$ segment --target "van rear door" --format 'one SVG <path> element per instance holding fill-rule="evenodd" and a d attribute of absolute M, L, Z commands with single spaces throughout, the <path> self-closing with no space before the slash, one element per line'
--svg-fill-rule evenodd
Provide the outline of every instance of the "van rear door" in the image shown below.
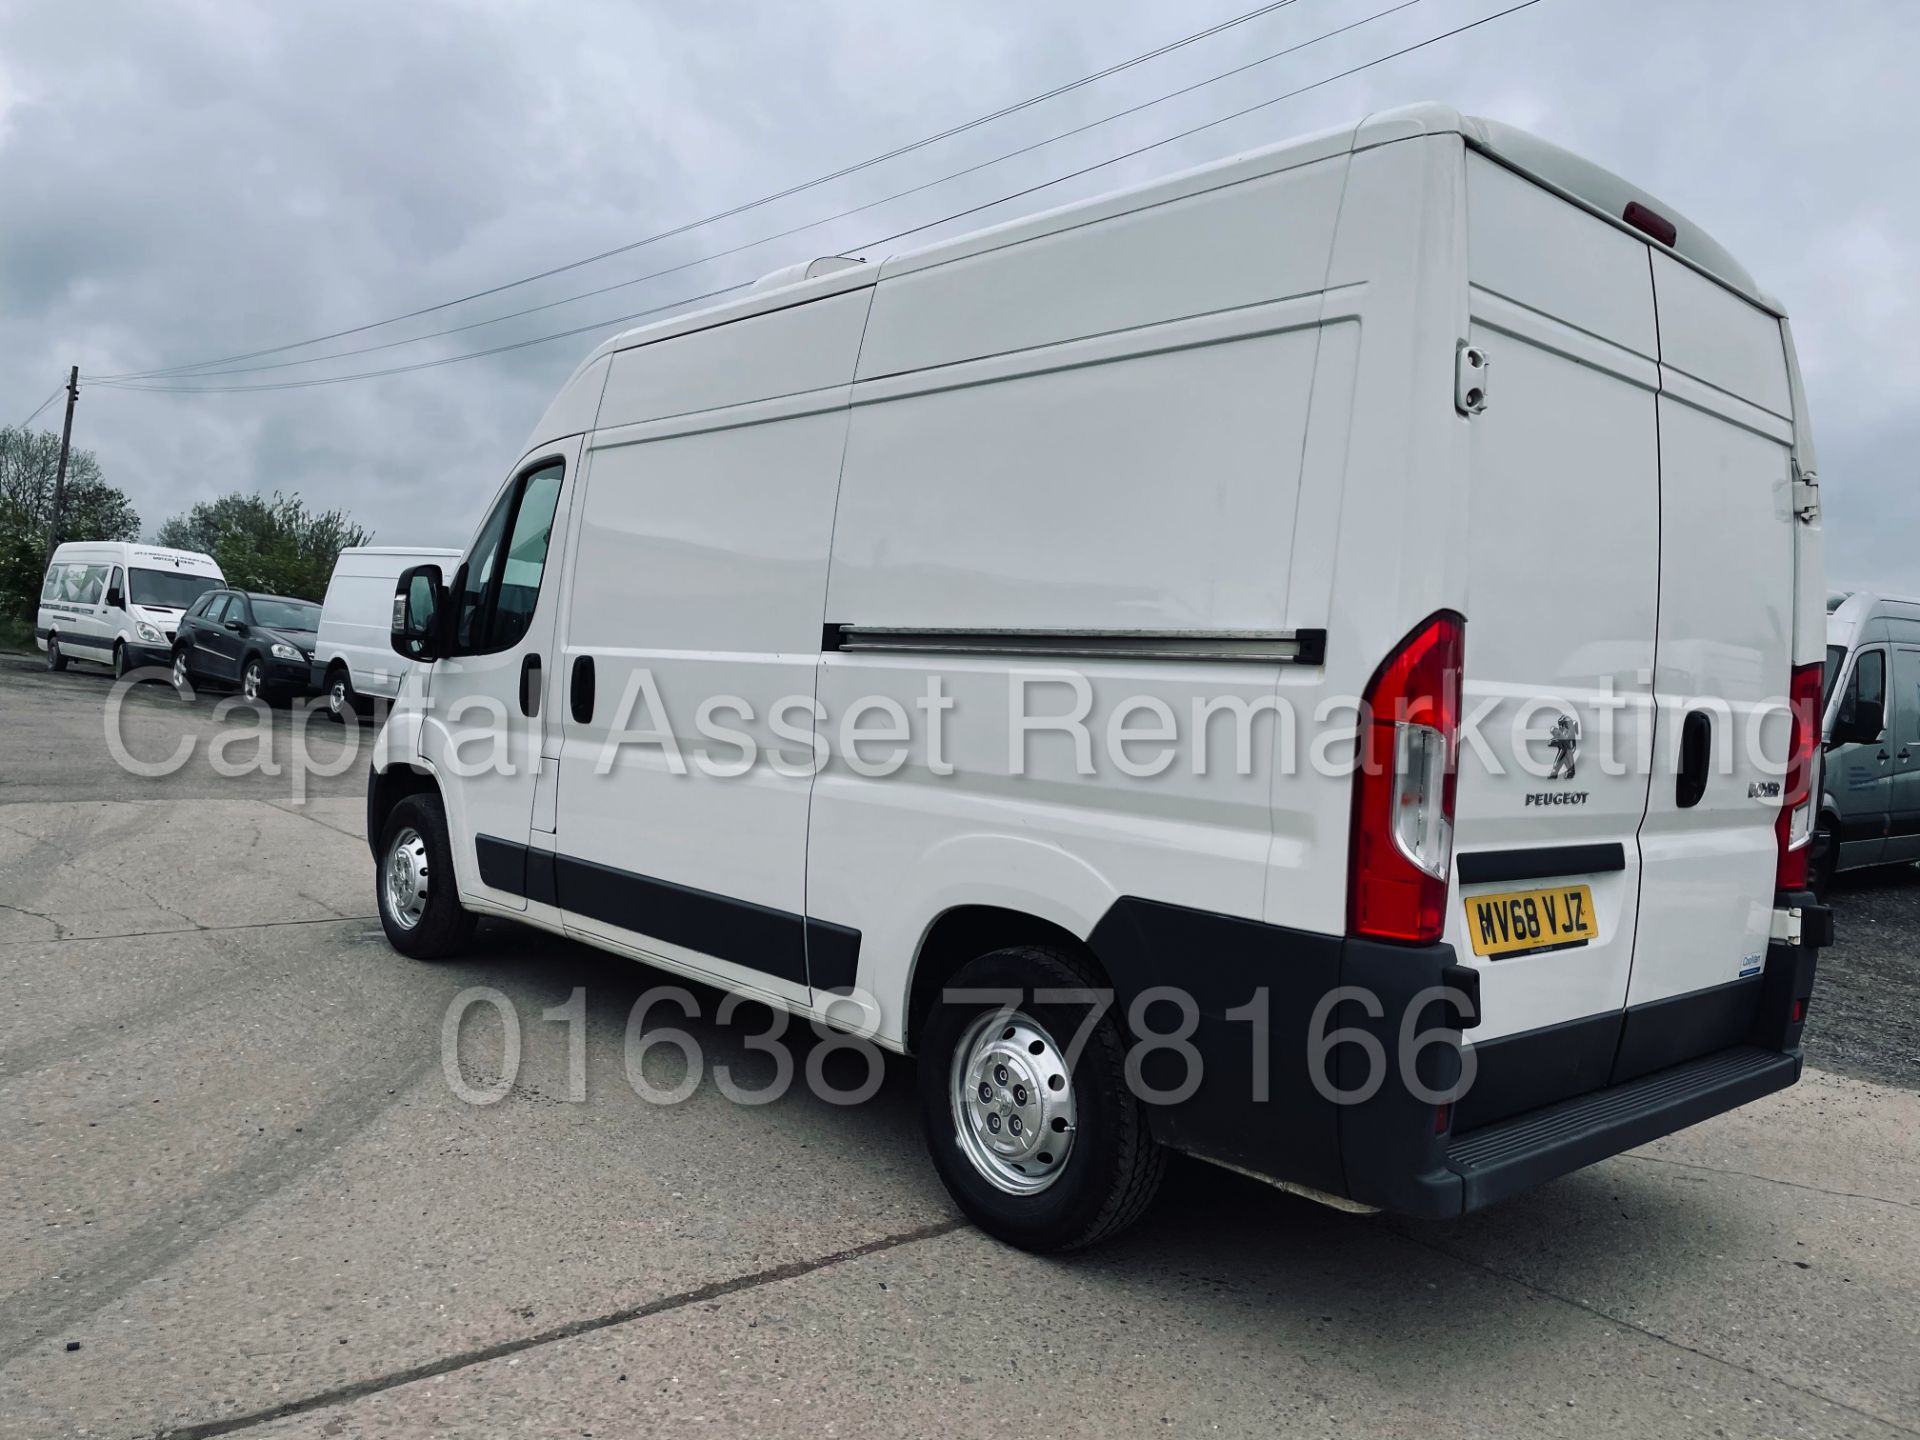
<path fill-rule="evenodd" d="M 1658 706 L 1649 806 L 1639 845 L 1644 873 L 1626 1031 L 1616 1081 L 1740 1039 L 1752 1008 L 1749 984 L 1765 963 L 1774 899 L 1780 786 L 1789 737 L 1788 697 L 1794 632 L 1793 402 L 1781 321 L 1657 249 L 1651 255 L 1660 335 L 1660 612 L 1655 684 Z M 1717 987 L 1725 1003 L 1688 1006 L 1683 1040 L 1666 1035 L 1675 1007 L 1640 1012 L 1639 1008 Z"/>
<path fill-rule="evenodd" d="M 1629 988 L 1642 875 L 1636 838 L 1648 800 L 1647 768 L 1637 759 L 1649 742 L 1659 583 L 1658 338 L 1646 244 L 1477 154 L 1468 154 L 1470 343 L 1491 357 L 1486 409 L 1469 420 L 1469 564 L 1462 745 L 1456 807 L 1454 894 L 1446 935 L 1461 961 L 1481 971 L 1480 1076 L 1455 1111 L 1458 1130 L 1606 1085 Z"/>

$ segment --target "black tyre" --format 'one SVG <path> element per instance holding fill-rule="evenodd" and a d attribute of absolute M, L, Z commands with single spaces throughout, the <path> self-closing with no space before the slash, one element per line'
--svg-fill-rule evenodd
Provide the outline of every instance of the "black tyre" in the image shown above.
<path fill-rule="evenodd" d="M 125 679 L 129 669 L 126 648 L 123 642 L 116 640 L 113 647 L 112 656 L 112 666 L 114 674 L 117 679 Z"/>
<path fill-rule="evenodd" d="M 1164 1174 L 1165 1154 L 1150 1136 L 1144 1108 L 1125 1083 L 1125 1039 L 1110 1013 L 1102 1014 L 1081 1042 L 1076 1062 L 1068 1066 L 1068 1050 L 1085 1029 L 1089 1003 L 1036 1002 L 1035 991 L 1094 990 L 1101 985 L 1075 957 L 1049 947 L 1021 946 L 984 954 L 955 974 L 925 1020 L 919 1052 L 919 1092 L 923 1124 L 934 1164 L 955 1201 L 977 1226 L 1009 1244 L 1040 1253 L 1080 1248 L 1113 1236 L 1137 1220 L 1153 1198 Z M 1003 991 L 1018 1003 L 949 1001 L 946 996 L 962 990 Z"/>
<path fill-rule="evenodd" d="M 437 795 L 418 794 L 405 797 L 394 807 L 384 827 L 375 879 L 380 920 L 391 945 L 403 954 L 422 960 L 437 960 L 459 953 L 471 939 L 477 919 L 459 904 L 444 811 Z"/>
<path fill-rule="evenodd" d="M 58 632 L 49 634 L 47 642 L 46 661 L 48 670 L 56 672 L 65 671 L 68 665 L 68 659 L 60 647 Z"/>
<path fill-rule="evenodd" d="M 187 649 L 183 646 L 175 649 L 172 656 L 171 669 L 171 682 L 176 692 L 184 699 L 191 699 L 193 695 L 192 674 Z"/>
<path fill-rule="evenodd" d="M 327 712 L 337 722 L 343 724 L 356 722 L 360 711 L 360 701 L 353 689 L 349 671 L 344 665 L 335 665 L 329 673 L 327 691 L 325 697 Z"/>
<path fill-rule="evenodd" d="M 264 705 L 272 703 L 265 682 L 264 662 L 257 656 L 249 656 L 243 663 L 241 674 L 240 692 L 246 700 Z"/>

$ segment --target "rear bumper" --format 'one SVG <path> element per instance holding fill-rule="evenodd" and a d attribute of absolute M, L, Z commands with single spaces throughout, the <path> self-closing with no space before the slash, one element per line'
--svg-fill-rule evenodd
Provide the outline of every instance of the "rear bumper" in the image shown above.
<path fill-rule="evenodd" d="M 1147 1110 L 1156 1139 L 1178 1150 L 1379 1209 L 1428 1218 L 1452 1218 L 1785 1088 L 1801 1074 L 1800 1039 L 1819 943 L 1772 944 L 1763 973 L 1736 983 L 1472 1047 L 1477 1074 L 1463 1091 L 1460 1016 L 1438 990 L 1452 985 L 1478 1006 L 1476 971 L 1456 965 L 1449 946 L 1408 947 L 1295 931 L 1134 900 L 1122 900 L 1090 938 L 1116 989 L 1116 1013 L 1129 1016 L 1142 991 L 1171 982 L 1194 997 L 1199 1014 L 1191 1039 L 1203 1078 L 1189 1095 Z M 1144 1036 L 1140 1076 L 1148 1087 L 1169 1092 L 1180 1081 L 1177 1052 Z M 1270 1017 L 1257 1043 L 1249 1012 Z M 1169 1020 L 1153 1016 L 1142 1028 L 1167 1034 Z M 1406 1036 L 1441 1040 L 1408 1049 Z M 1810 934 L 1826 936 L 1821 911 Z"/>
<path fill-rule="evenodd" d="M 1416 1213 L 1445 1217 L 1470 1211 L 1666 1135 L 1789 1086 L 1800 1077 L 1802 1056 L 1741 1044 L 1644 1077 L 1520 1115 L 1454 1138 L 1446 1148 L 1444 1172 L 1436 1177 L 1430 1192 L 1431 1206 Z"/>

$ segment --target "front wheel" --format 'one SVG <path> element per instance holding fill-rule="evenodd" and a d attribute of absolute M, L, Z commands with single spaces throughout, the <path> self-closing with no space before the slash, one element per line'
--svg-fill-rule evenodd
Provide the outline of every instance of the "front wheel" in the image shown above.
<path fill-rule="evenodd" d="M 113 647 L 112 656 L 112 666 L 114 674 L 117 679 L 124 679 L 128 672 L 129 667 L 126 647 L 124 643 L 116 640 Z"/>
<path fill-rule="evenodd" d="M 185 648 L 175 649 L 172 660 L 171 675 L 171 683 L 178 694 L 184 699 L 192 699 L 191 672 Z"/>
<path fill-rule="evenodd" d="M 1125 1083 L 1125 1040 L 1109 1012 L 1086 1024 L 1098 985 L 1075 958 L 1052 948 L 1023 946 L 992 952 L 973 961 L 951 979 L 925 1023 L 918 1065 L 921 1115 L 934 1165 L 958 1205 L 983 1230 L 1021 1248 L 1041 1253 L 1076 1249 L 1109 1238 L 1135 1222 L 1149 1205 L 1164 1175 L 1165 1156 L 1150 1134 L 1143 1106 Z M 946 997 L 967 991 L 998 992 L 991 1002 Z M 1062 1001 L 1061 992 L 1085 992 L 1086 1000 Z"/>
<path fill-rule="evenodd" d="M 342 667 L 335 669 L 329 678 L 327 693 L 327 707 L 329 715 L 336 721 L 342 724 L 352 723 L 358 716 L 358 702 L 347 670 Z"/>
<path fill-rule="evenodd" d="M 266 698 L 263 663 L 257 658 L 250 658 L 244 663 L 241 680 L 241 691 L 244 699 L 250 702 L 264 702 Z"/>
<path fill-rule="evenodd" d="M 444 812 L 437 795 L 418 794 L 405 797 L 394 807 L 383 830 L 376 884 L 377 900 L 382 927 L 395 950 L 418 960 L 437 960 L 458 953 L 471 938 L 476 921 L 459 903 Z"/>
<path fill-rule="evenodd" d="M 68 664 L 68 659 L 61 649 L 58 633 L 50 633 L 47 642 L 46 661 L 48 670 L 56 672 L 64 671 Z"/>

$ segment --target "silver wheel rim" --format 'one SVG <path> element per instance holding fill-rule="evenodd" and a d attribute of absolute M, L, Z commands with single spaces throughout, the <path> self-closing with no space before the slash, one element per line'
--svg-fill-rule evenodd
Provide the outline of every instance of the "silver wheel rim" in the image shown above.
<path fill-rule="evenodd" d="M 260 676 L 258 663 L 247 666 L 243 674 L 243 690 L 244 698 L 250 701 L 258 700 L 260 689 Z"/>
<path fill-rule="evenodd" d="M 428 859 L 423 837 L 409 826 L 399 833 L 389 851 L 384 868 L 383 883 L 389 914 L 401 929 L 410 930 L 417 926 L 425 913 L 429 892 Z"/>
<path fill-rule="evenodd" d="M 346 686 L 344 679 L 336 679 L 330 688 L 328 698 L 329 707 L 334 716 L 338 717 L 344 714 L 347 707 Z"/>
<path fill-rule="evenodd" d="M 189 678 L 186 660 L 184 654 L 175 654 L 173 665 L 173 682 L 176 689 L 184 692 L 189 687 Z"/>
<path fill-rule="evenodd" d="M 968 1028 L 955 1049 L 950 1078 L 952 1118 L 961 1151 L 981 1176 L 1005 1194 L 1032 1195 L 1050 1188 L 1064 1171 L 1076 1134 L 1076 1111 L 1071 1073 L 1060 1048 L 1045 1027 L 1022 1011 L 994 1010 L 980 1015 Z"/>

